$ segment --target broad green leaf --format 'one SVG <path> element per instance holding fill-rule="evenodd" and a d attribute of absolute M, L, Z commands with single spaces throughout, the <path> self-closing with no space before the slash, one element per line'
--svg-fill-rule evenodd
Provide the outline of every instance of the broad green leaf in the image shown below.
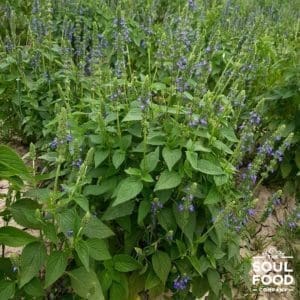
<path fill-rule="evenodd" d="M 166 163 L 169 170 L 170 171 L 171 171 L 174 165 L 180 160 L 182 153 L 180 149 L 171 149 L 167 147 L 164 147 L 163 152 L 162 150 L 162 155 Z"/>
<path fill-rule="evenodd" d="M 49 256 L 47 259 L 46 265 L 45 282 L 45 288 L 47 288 L 51 285 L 62 276 L 66 269 L 68 261 L 67 262 L 67 257 L 65 253 L 61 251 L 53 251 Z"/>
<path fill-rule="evenodd" d="M 19 284 L 20 288 L 30 281 L 33 277 L 37 276 L 39 272 L 45 261 L 47 253 L 46 254 L 46 249 L 43 243 L 38 242 L 34 242 L 25 246 L 25 247 L 22 252 L 21 258 L 20 277 Z"/>
<path fill-rule="evenodd" d="M 152 256 L 152 262 L 153 268 L 156 274 L 160 279 L 163 283 L 165 283 L 168 277 L 169 273 L 171 269 L 171 262 L 170 258 L 168 254 L 162 251 L 156 251 Z"/>
<path fill-rule="evenodd" d="M 228 154 L 233 154 L 233 152 L 227 145 L 222 142 L 218 140 L 216 140 L 213 144 L 214 147 L 222 151 L 223 151 Z"/>
<path fill-rule="evenodd" d="M 114 190 L 116 188 L 117 184 L 117 178 L 115 177 L 114 177 L 101 181 L 99 185 L 89 185 L 85 186 L 83 194 L 87 196 L 89 195 L 93 195 L 96 196 L 101 195 Z"/>
<path fill-rule="evenodd" d="M 10 226 L 0 227 L 0 244 L 3 244 L 12 247 L 19 247 L 28 244 L 37 240 L 37 238 L 33 236 L 22 230 Z"/>
<path fill-rule="evenodd" d="M 179 211 L 177 206 L 174 202 L 173 209 L 173 213 L 175 217 L 176 223 L 177 223 L 179 227 L 189 240 L 191 243 L 192 241 L 196 226 L 196 216 L 195 212 L 192 213 L 188 211 L 182 211 L 184 212 Z"/>
<path fill-rule="evenodd" d="M 153 171 L 156 167 L 159 161 L 159 147 L 157 147 L 155 151 L 152 152 L 147 154 L 143 160 L 141 161 L 140 166 L 141 169 L 147 172 L 149 172 Z"/>
<path fill-rule="evenodd" d="M 140 108 L 131 108 L 127 114 L 122 121 L 123 122 L 134 121 L 138 121 L 142 120 L 143 116 L 142 117 L 142 112 Z"/>
<path fill-rule="evenodd" d="M 181 178 L 179 174 L 173 171 L 169 171 L 165 170 L 166 171 L 162 172 L 157 182 L 154 190 L 156 191 L 160 190 L 171 189 L 177 187 L 181 182 Z"/>
<path fill-rule="evenodd" d="M 140 203 L 138 211 L 138 224 L 141 225 L 145 217 L 147 216 L 151 209 L 151 206 L 150 201 L 144 200 L 143 199 Z"/>
<path fill-rule="evenodd" d="M 212 291 L 217 295 L 219 295 L 219 293 L 222 287 L 221 279 L 219 274 L 216 270 L 210 269 L 209 269 L 207 273 L 207 277 L 209 285 Z"/>
<path fill-rule="evenodd" d="M 27 294 L 34 297 L 41 297 L 45 296 L 45 292 L 42 285 L 41 281 L 39 278 L 35 277 L 28 283 L 24 286 L 24 290 L 26 293 Z"/>
<path fill-rule="evenodd" d="M 86 269 L 88 272 L 89 270 L 89 248 L 85 241 L 83 240 L 78 240 L 75 244 L 75 250 L 80 260 Z"/>
<path fill-rule="evenodd" d="M 114 267 L 117 271 L 122 272 L 130 272 L 141 268 L 142 266 L 140 263 L 130 256 L 125 254 L 118 254 L 120 255 L 116 255 L 113 257 Z"/>
<path fill-rule="evenodd" d="M 65 234 L 70 230 L 76 231 L 79 220 L 80 222 L 78 214 L 75 208 L 71 208 L 73 209 L 65 209 L 57 214 L 57 220 L 59 227 L 60 231 L 64 233 Z"/>
<path fill-rule="evenodd" d="M 70 275 L 71 283 L 71 287 L 73 288 L 74 292 L 84 299 L 95 300 L 105 300 L 100 283 L 96 274 L 93 270 L 87 271 L 84 267 L 80 267 L 80 268 L 68 272 L 69 277 Z"/>
<path fill-rule="evenodd" d="M 86 212 L 90 211 L 89 210 L 89 203 L 88 199 L 83 195 L 77 194 L 73 197 L 73 200 Z"/>
<path fill-rule="evenodd" d="M 0 145 L 0 177 L 8 178 L 12 176 L 18 176 L 24 178 L 29 179 L 32 177 L 31 176 L 26 166 L 22 160 L 16 152 L 9 147 L 8 147 L 4 145 Z"/>
<path fill-rule="evenodd" d="M 103 239 L 111 236 L 114 235 L 113 231 L 96 217 L 92 216 L 91 216 L 89 220 L 85 226 L 84 227 L 82 233 L 91 238 L 96 238 Z"/>
<path fill-rule="evenodd" d="M 40 229 L 42 225 L 40 220 L 37 218 L 36 214 L 36 210 L 40 208 L 40 205 L 35 201 L 33 201 L 29 199 L 22 199 L 10 205 L 10 210 L 14 219 L 19 225 L 35 229 Z"/>
<path fill-rule="evenodd" d="M 189 256 L 188 258 L 193 267 L 198 273 L 200 275 L 202 275 L 201 268 L 201 264 L 199 260 L 196 256 Z"/>
<path fill-rule="evenodd" d="M 145 286 L 145 288 L 149 290 L 161 284 L 161 281 L 157 275 L 156 277 L 156 274 L 152 271 L 150 271 L 146 279 Z"/>
<path fill-rule="evenodd" d="M 109 150 L 101 149 L 97 149 L 95 152 L 94 156 L 95 168 L 96 168 L 107 158 L 109 154 Z"/>
<path fill-rule="evenodd" d="M 283 179 L 284 178 L 288 177 L 288 176 L 292 170 L 293 167 L 291 163 L 288 163 L 290 162 L 286 160 L 284 161 L 280 164 L 280 168 Z"/>
<path fill-rule="evenodd" d="M 126 300 L 128 299 L 126 293 L 127 292 L 123 286 L 119 283 L 115 282 L 113 282 L 110 288 L 110 299 Z"/>
<path fill-rule="evenodd" d="M 130 202 L 123 203 L 117 206 L 110 206 L 105 212 L 101 219 L 104 221 L 107 221 L 116 219 L 121 217 L 126 216 L 131 214 L 133 210 L 135 205 L 135 201 L 128 201 Z"/>
<path fill-rule="evenodd" d="M 138 179 L 134 177 L 129 177 L 125 179 L 124 179 L 119 183 L 118 188 L 116 199 L 113 204 L 113 206 L 116 206 L 120 204 L 128 201 L 134 198 L 140 193 L 143 188 L 143 184 L 142 184 L 141 180 Z"/>
<path fill-rule="evenodd" d="M 188 161 L 191 165 L 194 170 L 198 170 L 198 154 L 195 152 L 190 151 L 186 151 L 186 157 Z"/>
<path fill-rule="evenodd" d="M 221 201 L 222 198 L 220 194 L 216 188 L 217 187 L 212 186 L 209 191 L 207 196 L 206 197 L 204 201 L 204 204 L 208 205 L 215 204 Z"/>
<path fill-rule="evenodd" d="M 198 162 L 197 169 L 203 173 L 211 175 L 219 175 L 224 174 L 223 170 L 220 167 L 209 161 L 208 160 L 200 159 Z"/>
<path fill-rule="evenodd" d="M 6 300 L 13 299 L 15 292 L 15 283 L 16 282 L 12 281 L 1 280 L 0 283 L 0 299 L 2 300 Z"/>
<path fill-rule="evenodd" d="M 192 291 L 193 295 L 197 297 L 198 300 L 198 298 L 202 299 L 202 298 L 209 290 L 209 286 L 208 281 L 206 277 L 194 277 L 192 281 Z"/>
<path fill-rule="evenodd" d="M 118 149 L 119 150 L 115 150 L 112 158 L 112 161 L 115 168 L 118 169 L 120 165 L 124 162 L 125 158 L 125 151 Z"/>
<path fill-rule="evenodd" d="M 89 251 L 89 255 L 94 259 L 98 261 L 108 260 L 111 259 L 111 256 L 109 252 L 107 244 L 105 241 L 106 240 L 102 240 L 95 238 L 90 239 L 86 240 L 86 244 L 88 247 Z"/>
<path fill-rule="evenodd" d="M 154 91 L 161 90 L 165 90 L 166 88 L 166 84 L 159 82 L 153 82 L 151 85 L 151 89 L 156 90 Z"/>
<path fill-rule="evenodd" d="M 222 128 L 220 131 L 221 135 L 227 139 L 228 140 L 232 142 L 238 142 L 238 140 L 236 136 L 232 127 L 228 127 L 226 128 Z"/>
<path fill-rule="evenodd" d="M 171 230 L 175 230 L 177 225 L 176 226 L 176 221 L 175 219 L 171 208 L 164 208 L 157 214 L 157 218 L 160 225 L 167 231 Z"/>

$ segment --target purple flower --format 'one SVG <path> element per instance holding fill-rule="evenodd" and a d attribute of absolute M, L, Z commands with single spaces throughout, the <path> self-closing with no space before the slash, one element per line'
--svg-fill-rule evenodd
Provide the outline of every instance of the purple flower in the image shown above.
<path fill-rule="evenodd" d="M 191 212 L 194 212 L 195 210 L 195 208 L 193 204 L 191 204 L 188 206 L 188 210 Z"/>
<path fill-rule="evenodd" d="M 203 119 L 200 119 L 200 124 L 204 126 L 208 126 L 206 125 L 208 124 L 205 118 L 201 118 Z"/>
<path fill-rule="evenodd" d="M 66 137 L 66 140 L 67 142 L 71 142 L 73 140 L 73 136 L 70 134 L 69 133 Z"/>
<path fill-rule="evenodd" d="M 178 210 L 179 212 L 183 212 L 184 210 L 184 206 L 181 202 L 178 206 Z"/>
<path fill-rule="evenodd" d="M 280 205 L 281 205 L 281 199 L 279 198 L 277 198 L 273 200 L 273 204 L 277 206 Z"/>
<path fill-rule="evenodd" d="M 67 237 L 72 237 L 74 233 L 73 230 L 69 229 L 66 233 Z"/>
<path fill-rule="evenodd" d="M 283 159 L 283 155 L 282 151 L 278 150 L 277 149 L 273 155 L 273 157 L 279 161 L 280 163 Z"/>
<path fill-rule="evenodd" d="M 164 208 L 163 207 L 163 204 L 159 201 L 153 201 L 151 204 L 151 210 L 153 214 L 156 214 L 159 210 L 160 209 Z"/>
<path fill-rule="evenodd" d="M 181 276 L 183 277 L 178 276 L 173 282 L 173 286 L 175 290 L 180 291 L 184 290 L 186 289 L 188 284 L 190 280 L 190 277 L 186 276 Z"/>
<path fill-rule="evenodd" d="M 250 177 L 253 183 L 255 183 L 257 179 L 257 176 L 255 174 L 251 174 L 253 175 L 250 175 Z"/>
<path fill-rule="evenodd" d="M 209 46 L 205 48 L 205 52 L 208 53 L 210 53 L 212 50 L 213 49 Z"/>
<path fill-rule="evenodd" d="M 78 167 L 78 168 L 82 165 L 82 161 L 83 162 L 81 158 L 78 159 L 72 162 L 72 166 L 74 167 Z"/>
<path fill-rule="evenodd" d="M 256 212 L 255 209 L 250 208 L 250 209 L 247 210 L 247 215 L 249 215 L 251 217 L 255 216 Z"/>
<path fill-rule="evenodd" d="M 49 145 L 52 150 L 56 149 L 58 144 L 58 139 L 56 138 L 54 138 Z"/>
<path fill-rule="evenodd" d="M 178 60 L 177 65 L 177 67 L 181 70 L 182 70 L 186 69 L 187 65 L 188 62 L 186 57 L 182 57 Z"/>
<path fill-rule="evenodd" d="M 12 272 L 15 273 L 18 271 L 18 267 L 17 266 L 13 266 L 12 268 Z"/>
<path fill-rule="evenodd" d="M 188 0 L 189 7 L 191 10 L 195 10 L 197 8 L 196 4 L 194 0 Z"/>
<path fill-rule="evenodd" d="M 250 123 L 253 125 L 259 125 L 261 121 L 261 119 L 259 115 L 255 112 L 251 112 L 250 115 Z"/>
<path fill-rule="evenodd" d="M 297 227 L 297 223 L 293 221 L 292 221 L 288 223 L 289 228 L 291 229 L 295 229 Z"/>

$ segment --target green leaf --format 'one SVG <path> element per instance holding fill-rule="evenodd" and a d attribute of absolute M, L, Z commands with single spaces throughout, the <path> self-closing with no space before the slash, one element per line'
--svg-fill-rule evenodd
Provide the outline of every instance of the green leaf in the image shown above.
<path fill-rule="evenodd" d="M 199 298 L 203 299 L 201 298 L 207 293 L 209 289 L 209 285 L 206 277 L 195 277 L 197 278 L 193 278 L 192 283 L 192 289 L 193 295 L 197 297 L 197 299 Z"/>
<path fill-rule="evenodd" d="M 116 169 L 118 169 L 123 162 L 124 162 L 125 158 L 125 151 L 119 149 L 115 151 L 114 152 L 112 159 L 113 164 Z"/>
<path fill-rule="evenodd" d="M 68 263 L 66 254 L 64 252 L 60 251 L 53 251 L 49 256 L 47 259 L 46 265 L 45 282 L 45 288 L 47 288 L 51 285 L 58 279 L 62 276 L 66 269 Z"/>
<path fill-rule="evenodd" d="M 130 215 L 134 209 L 135 203 L 134 201 L 130 201 L 130 202 L 123 203 L 117 206 L 110 206 L 105 212 L 101 219 L 107 221 L 112 220 L 125 216 Z"/>
<path fill-rule="evenodd" d="M 149 290 L 161 284 L 161 281 L 152 270 L 151 270 L 148 275 L 146 279 L 145 286 L 146 289 Z"/>
<path fill-rule="evenodd" d="M 198 273 L 200 275 L 202 275 L 201 264 L 199 260 L 196 256 L 189 256 L 188 258 L 193 267 Z"/>
<path fill-rule="evenodd" d="M 198 154 L 195 152 L 190 151 L 186 151 L 186 157 L 188 161 L 191 165 L 194 170 L 198 170 Z"/>
<path fill-rule="evenodd" d="M 171 149 L 167 147 L 164 147 L 163 152 L 162 150 L 162 155 L 166 163 L 169 170 L 170 171 L 171 171 L 174 165 L 180 160 L 182 153 L 180 149 Z"/>
<path fill-rule="evenodd" d="M 120 255 L 116 255 L 113 257 L 114 267 L 117 271 L 122 272 L 130 272 L 141 268 L 142 266 L 140 263 L 130 256 L 125 254 L 118 254 Z"/>
<path fill-rule="evenodd" d="M 223 170 L 220 167 L 209 161 L 208 160 L 200 159 L 198 162 L 197 169 L 203 173 L 211 175 L 219 175 L 224 174 Z"/>
<path fill-rule="evenodd" d="M 22 230 L 10 226 L 0 227 L 0 244 L 3 244 L 12 247 L 19 247 L 28 244 L 37 240 L 37 238 L 33 236 Z"/>
<path fill-rule="evenodd" d="M 221 201 L 221 199 L 222 199 L 220 194 L 216 188 L 215 186 L 212 186 L 209 191 L 207 196 L 206 197 L 204 201 L 204 204 L 209 205 L 215 204 Z"/>
<path fill-rule="evenodd" d="M 158 251 L 152 255 L 152 262 L 153 268 L 156 274 L 160 279 L 163 283 L 165 283 L 168 277 L 169 273 L 171 269 L 171 261 L 169 256 L 167 253 L 160 251 Z"/>
<path fill-rule="evenodd" d="M 0 298 L 1 300 L 5 300 L 12 299 L 14 297 L 15 291 L 15 282 L 11 281 L 1 280 L 0 283 Z"/>
<path fill-rule="evenodd" d="M 119 283 L 115 282 L 113 282 L 110 288 L 110 299 L 126 300 L 128 299 L 126 293 L 127 292 L 125 288 Z"/>
<path fill-rule="evenodd" d="M 83 194 L 87 196 L 89 195 L 93 195 L 96 196 L 101 195 L 114 190 L 116 188 L 117 184 L 117 178 L 115 177 L 113 177 L 102 181 L 101 182 L 99 185 L 89 185 L 85 186 Z"/>
<path fill-rule="evenodd" d="M 77 212 L 75 208 L 69 209 L 66 208 L 57 214 L 57 220 L 59 227 L 60 231 L 66 234 L 67 231 L 71 230 L 76 231 L 77 227 L 76 229 L 77 222 L 79 222 L 79 217 Z"/>
<path fill-rule="evenodd" d="M 29 295 L 35 297 L 41 297 L 45 296 L 45 293 L 43 289 L 41 281 L 39 278 L 35 277 L 29 283 L 24 286 L 24 291 Z"/>
<path fill-rule="evenodd" d="M 97 149 L 95 152 L 94 156 L 95 168 L 96 168 L 107 158 L 109 154 L 109 150 L 101 149 Z"/>
<path fill-rule="evenodd" d="M 24 178 L 29 179 L 32 177 L 31 176 L 26 166 L 22 160 L 16 152 L 9 147 L 8 147 L 4 145 L 0 145 L 0 178 L 8 178 L 14 176 L 18 176 Z"/>
<path fill-rule="evenodd" d="M 22 252 L 21 258 L 20 277 L 19 284 L 20 288 L 30 281 L 33 277 L 37 276 L 39 272 L 45 261 L 47 253 L 46 254 L 46 249 L 43 243 L 38 242 L 34 242 L 25 246 L 25 247 Z"/>
<path fill-rule="evenodd" d="M 122 121 L 123 122 L 134 121 L 138 121 L 142 120 L 143 116 L 142 118 L 142 112 L 140 108 L 131 108 L 127 114 Z"/>
<path fill-rule="evenodd" d="M 214 140 L 213 146 L 218 149 L 225 152 L 225 153 L 229 154 L 233 154 L 233 152 L 227 145 L 222 142 L 218 140 L 216 140 L 215 142 Z"/>
<path fill-rule="evenodd" d="M 151 85 L 151 89 L 156 90 L 154 91 L 161 90 L 165 90 L 166 88 L 166 84 L 159 82 L 153 82 Z"/>
<path fill-rule="evenodd" d="M 95 300 L 105 300 L 100 283 L 97 276 L 94 271 L 90 270 L 88 273 L 84 267 L 80 267 L 80 268 L 67 272 L 70 277 L 71 281 L 71 285 L 75 293 L 77 294 L 84 299 Z"/>
<path fill-rule="evenodd" d="M 173 171 L 169 171 L 165 170 L 166 171 L 162 172 L 157 183 L 156 184 L 154 191 L 169 189 L 171 189 L 177 187 L 181 182 L 181 178 L 178 173 L 177 173 Z"/>
<path fill-rule="evenodd" d="M 116 206 L 120 204 L 128 201 L 134 198 L 140 193 L 143 188 L 143 184 L 142 184 L 141 180 L 138 179 L 134 177 L 129 177 L 127 178 L 122 180 L 119 184 L 117 188 L 118 190 L 116 199 L 113 204 L 113 206 Z"/>
<path fill-rule="evenodd" d="M 236 142 L 240 141 L 238 140 L 232 127 L 228 127 L 226 128 L 222 128 L 220 131 L 221 135 L 227 139 L 228 140 L 232 142 Z"/>
<path fill-rule="evenodd" d="M 40 229 L 42 225 L 40 220 L 37 218 L 36 213 L 36 209 L 40 209 L 40 205 L 35 201 L 33 201 L 29 199 L 22 199 L 10 205 L 10 210 L 14 219 L 19 225 L 35 229 Z"/>
<path fill-rule="evenodd" d="M 86 212 L 90 211 L 89 210 L 89 203 L 88 199 L 84 196 L 79 194 L 76 194 L 73 198 L 74 201 Z"/>
<path fill-rule="evenodd" d="M 111 256 L 108 249 L 107 244 L 105 241 L 106 240 L 96 239 L 98 238 L 94 238 L 86 240 L 86 244 L 88 247 L 89 251 L 89 255 L 94 259 L 98 261 L 108 260 L 111 259 Z"/>
<path fill-rule="evenodd" d="M 157 214 L 157 218 L 160 225 L 167 231 L 172 230 L 174 231 L 176 228 L 177 227 L 175 219 L 171 208 L 164 208 Z"/>
<path fill-rule="evenodd" d="M 179 227 L 189 240 L 191 243 L 192 241 L 196 226 L 196 216 L 195 212 L 191 213 L 188 211 L 184 211 L 182 212 L 178 211 L 178 208 L 176 204 L 174 202 L 173 209 L 173 213 L 175 217 L 176 223 L 177 223 Z"/>
<path fill-rule="evenodd" d="M 216 295 L 219 295 L 219 293 L 222 287 L 221 279 L 219 273 L 215 270 L 209 269 L 207 273 L 208 282 L 211 289 Z"/>
<path fill-rule="evenodd" d="M 286 160 L 284 161 L 280 164 L 280 168 L 283 179 L 284 178 L 288 177 L 288 176 L 292 170 L 293 167 L 291 163 L 288 163 L 290 162 Z"/>
<path fill-rule="evenodd" d="M 152 152 L 147 154 L 143 160 L 141 161 L 140 166 L 141 169 L 147 172 L 149 172 L 153 171 L 156 167 L 159 161 L 159 147 L 157 147 L 155 151 Z"/>
<path fill-rule="evenodd" d="M 83 240 L 78 240 L 75 244 L 75 250 L 80 260 L 86 269 L 88 272 L 89 270 L 89 248 L 85 241 Z"/>
<path fill-rule="evenodd" d="M 140 203 L 138 211 L 138 224 L 141 225 L 145 217 L 147 216 L 151 209 L 151 206 L 150 201 L 144 200 L 143 199 Z"/>
<path fill-rule="evenodd" d="M 111 236 L 114 235 L 113 231 L 96 217 L 95 216 L 91 216 L 89 220 L 85 226 L 84 227 L 82 233 L 91 238 L 96 238 L 103 239 Z"/>

